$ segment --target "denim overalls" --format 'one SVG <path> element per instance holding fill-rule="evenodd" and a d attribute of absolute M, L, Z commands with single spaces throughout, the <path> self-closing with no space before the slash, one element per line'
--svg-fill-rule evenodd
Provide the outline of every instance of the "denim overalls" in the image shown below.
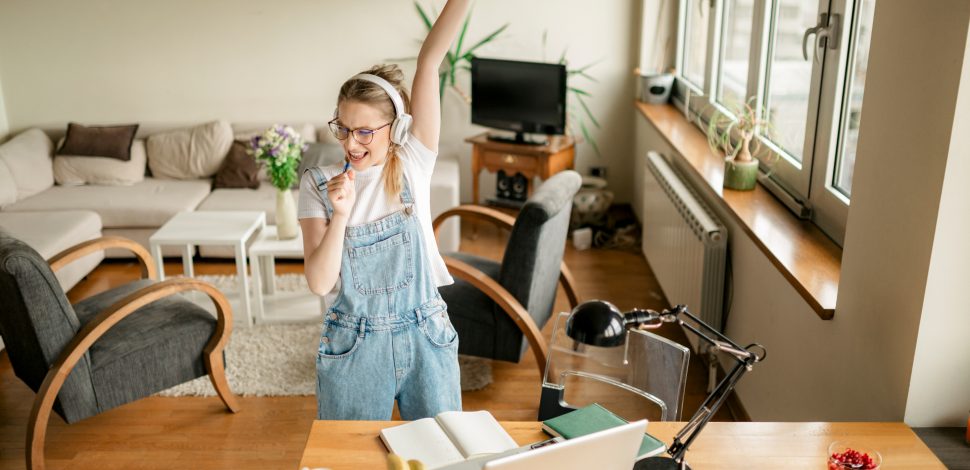
<path fill-rule="evenodd" d="M 340 271 L 340 290 L 334 302 L 326 312 L 316 365 L 317 381 L 318 420 L 389 420 L 392 414 L 393 402 L 396 397 L 402 419 L 411 420 L 433 416 L 444 411 L 461 410 L 461 395 L 457 357 L 458 337 L 448 317 L 446 307 L 432 278 L 419 222 L 413 208 L 414 202 L 405 176 L 401 197 L 405 208 L 373 222 L 346 227 Z M 311 172 L 329 217 L 333 215 L 324 177 L 319 168 L 310 168 Z"/>

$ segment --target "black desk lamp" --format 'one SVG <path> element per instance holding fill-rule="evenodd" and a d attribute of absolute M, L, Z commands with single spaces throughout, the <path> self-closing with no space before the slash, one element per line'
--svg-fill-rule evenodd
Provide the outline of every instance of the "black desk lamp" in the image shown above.
<path fill-rule="evenodd" d="M 719 383 L 712 393 L 708 396 L 691 419 L 675 436 L 667 451 L 670 457 L 651 457 L 637 463 L 634 469 L 690 469 L 684 459 L 689 446 L 722 405 L 743 374 L 753 368 L 753 364 L 766 359 L 766 349 L 759 344 L 751 344 L 744 349 L 689 312 L 686 306 L 680 305 L 660 312 L 638 309 L 623 313 L 609 302 L 595 300 L 585 302 L 574 308 L 566 323 L 566 333 L 570 338 L 585 344 L 602 347 L 613 347 L 625 344 L 627 327 L 657 328 L 664 323 L 677 323 L 721 351 L 733 356 L 737 364 Z M 680 316 L 685 316 L 698 326 L 685 322 Z"/>

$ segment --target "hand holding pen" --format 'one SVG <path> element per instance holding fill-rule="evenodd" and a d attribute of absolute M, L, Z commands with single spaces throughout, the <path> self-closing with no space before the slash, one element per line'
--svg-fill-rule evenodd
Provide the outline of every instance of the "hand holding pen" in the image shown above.
<path fill-rule="evenodd" d="M 335 215 L 339 215 L 348 216 L 356 200 L 355 175 L 355 171 L 350 166 L 350 162 L 346 160 L 343 172 L 330 179 L 327 183 L 328 196 L 334 209 Z"/>

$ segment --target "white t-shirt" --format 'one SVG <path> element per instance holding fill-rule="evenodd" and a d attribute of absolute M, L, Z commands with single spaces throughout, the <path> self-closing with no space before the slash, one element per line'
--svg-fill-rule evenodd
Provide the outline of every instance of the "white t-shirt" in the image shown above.
<path fill-rule="evenodd" d="M 407 179 L 414 202 L 414 207 L 422 232 L 432 278 L 437 286 L 449 285 L 454 282 L 438 250 L 431 224 L 430 199 L 430 181 L 437 155 L 421 143 L 414 135 L 410 135 L 408 141 L 399 150 L 398 154 L 401 160 L 404 175 Z M 387 198 L 382 177 L 383 165 L 377 165 L 355 173 L 356 202 L 350 213 L 348 225 L 353 226 L 375 221 L 403 208 L 400 198 Z M 320 193 L 312 175 L 305 173 L 301 177 L 300 193 L 298 205 L 298 218 L 320 218 L 329 219 Z M 343 164 L 321 167 L 324 178 L 329 180 L 343 171 Z M 331 306 L 340 285 L 339 280 L 331 293 L 326 296 L 327 304 Z"/>

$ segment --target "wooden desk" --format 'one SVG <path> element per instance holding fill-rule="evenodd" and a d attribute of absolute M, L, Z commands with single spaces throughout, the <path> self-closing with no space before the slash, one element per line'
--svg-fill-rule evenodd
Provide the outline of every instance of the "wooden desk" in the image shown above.
<path fill-rule="evenodd" d="M 479 204 L 479 175 L 483 167 L 493 173 L 503 169 L 511 175 L 522 173 L 527 179 L 527 194 L 531 195 L 533 190 L 532 179 L 537 176 L 544 180 L 560 171 L 573 168 L 574 164 L 575 147 L 573 139 L 568 136 L 549 136 L 549 142 L 545 145 L 526 145 L 492 141 L 488 139 L 488 132 L 464 140 L 473 145 L 471 162 L 473 189 L 473 204 Z"/>
<path fill-rule="evenodd" d="M 716 469 L 780 469 L 825 469 L 827 447 L 832 441 L 849 438 L 879 451 L 883 457 L 883 469 L 946 469 L 943 465 L 909 427 L 902 423 L 813 423 L 713 422 L 708 424 L 689 450 L 687 460 L 695 470 Z M 312 426 L 300 467 L 326 467 L 331 469 L 384 468 L 387 451 L 378 436 L 380 429 L 402 423 L 365 421 L 315 421 Z M 520 445 L 549 438 L 541 431 L 539 422 L 501 422 L 503 426 Z M 647 426 L 650 433 L 669 444 L 673 436 L 685 424 L 680 422 L 652 422 Z"/>

